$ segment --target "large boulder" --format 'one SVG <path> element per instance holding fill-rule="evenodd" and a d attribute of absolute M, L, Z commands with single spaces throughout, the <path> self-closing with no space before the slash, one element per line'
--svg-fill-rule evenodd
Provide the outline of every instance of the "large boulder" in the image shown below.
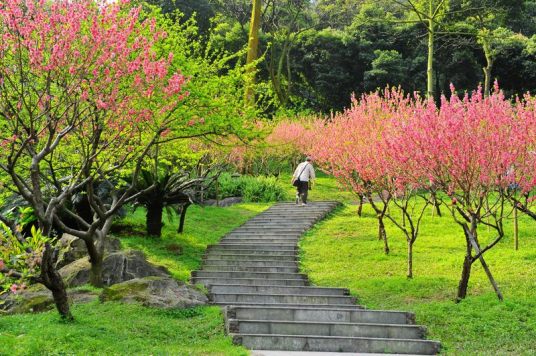
<path fill-rule="evenodd" d="M 105 256 L 103 263 L 103 270 L 102 275 L 104 285 L 108 286 L 134 279 L 150 276 L 160 276 L 165 277 L 169 276 L 169 272 L 165 268 L 156 266 L 148 262 L 142 251 L 119 251 Z M 69 264 L 59 270 L 60 273 L 68 287 L 73 287 L 83 285 L 89 283 L 89 278 L 91 266 L 88 258 L 86 257 Z"/>
<path fill-rule="evenodd" d="M 88 255 L 87 248 L 84 241 L 72 235 L 64 233 L 56 245 L 59 249 L 59 256 L 56 264 L 56 268 L 61 268 Z M 105 253 L 112 253 L 121 250 L 121 244 L 119 240 L 115 238 L 108 237 L 105 241 Z"/>
<path fill-rule="evenodd" d="M 177 308 L 185 308 L 207 304 L 209 299 L 202 293 L 194 288 L 167 277 L 144 277 L 130 280 L 104 289 L 100 297 L 101 302 L 112 301 L 119 301 L 131 303 L 139 303 L 145 306 L 168 309 Z"/>

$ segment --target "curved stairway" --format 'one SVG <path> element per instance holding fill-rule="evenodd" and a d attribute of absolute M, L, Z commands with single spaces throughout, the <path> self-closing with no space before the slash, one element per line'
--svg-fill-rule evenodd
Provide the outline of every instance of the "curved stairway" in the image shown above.
<path fill-rule="evenodd" d="M 205 285 L 209 291 L 209 297 L 212 303 L 224 307 L 227 330 L 235 342 L 253 350 L 341 352 L 409 354 L 435 354 L 439 352 L 440 342 L 425 340 L 425 328 L 414 324 L 414 315 L 408 312 L 367 310 L 356 304 L 356 298 L 350 296 L 347 289 L 309 286 L 307 276 L 298 272 L 297 242 L 303 233 L 337 206 L 337 202 L 314 202 L 304 207 L 289 203 L 276 204 L 247 222 L 224 237 L 219 244 L 208 246 L 201 270 L 192 272 L 192 283 Z"/>

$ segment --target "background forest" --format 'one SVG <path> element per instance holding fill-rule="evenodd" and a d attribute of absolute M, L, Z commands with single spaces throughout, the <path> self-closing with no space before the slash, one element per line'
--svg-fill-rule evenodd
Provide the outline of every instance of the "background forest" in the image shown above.
<path fill-rule="evenodd" d="M 324 112 L 339 111 L 349 105 L 352 92 L 357 95 L 384 87 L 388 84 L 399 84 L 407 92 L 427 93 L 427 69 L 431 69 L 432 91 L 436 98 L 442 93 L 450 93 L 449 86 L 452 82 L 459 91 L 475 89 L 480 82 L 484 85 L 487 71 L 491 80 L 497 79 L 502 89 L 510 96 L 536 90 L 536 0 L 462 0 L 426 1 L 382 0 L 268 0 L 262 2 L 259 52 L 262 58 L 258 68 L 259 92 L 265 95 L 260 98 L 265 114 L 271 115 L 278 110 Z M 185 14 L 182 21 L 194 15 L 200 28 L 199 37 L 212 37 L 211 46 L 236 53 L 247 43 L 252 1 L 242 0 L 152 0 L 168 12 L 178 9 Z M 434 38 L 431 56 L 434 64 L 429 68 L 430 37 Z"/>

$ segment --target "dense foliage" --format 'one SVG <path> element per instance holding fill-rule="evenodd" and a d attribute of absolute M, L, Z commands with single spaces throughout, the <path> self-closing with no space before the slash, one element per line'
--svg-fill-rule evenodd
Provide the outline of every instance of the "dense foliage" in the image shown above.
<path fill-rule="evenodd" d="M 459 90 L 472 90 L 480 83 L 490 89 L 494 79 L 498 79 L 506 95 L 519 94 L 535 90 L 536 1 L 532 0 L 452 0 L 448 1 L 426 0 L 324 0 L 314 1 L 277 0 L 262 2 L 259 53 L 264 54 L 257 66 L 258 94 L 269 95 L 272 99 L 270 105 L 261 99 L 263 109 L 267 115 L 281 109 L 298 111 L 309 110 L 328 112 L 341 110 L 350 104 L 349 98 L 352 93 L 358 95 L 384 87 L 388 84 L 401 85 L 406 92 L 418 91 L 423 94 L 431 90 L 438 101 L 441 93 L 450 95 L 449 85 L 453 83 Z M 213 28 L 216 35 L 214 46 L 235 52 L 247 44 L 252 2 L 248 0 L 210 1 L 184 0 L 176 3 L 176 7 L 187 13 L 196 6 L 203 7 L 197 17 L 214 15 Z"/>

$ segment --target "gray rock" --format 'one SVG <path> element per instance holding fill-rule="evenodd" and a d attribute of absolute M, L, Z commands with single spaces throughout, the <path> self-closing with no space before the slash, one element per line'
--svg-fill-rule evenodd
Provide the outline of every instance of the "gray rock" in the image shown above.
<path fill-rule="evenodd" d="M 207 304 L 208 300 L 204 294 L 194 288 L 167 277 L 146 277 L 131 280 L 105 288 L 100 297 L 101 302 L 112 301 L 121 301 L 131 303 L 139 303 L 145 306 L 167 309 L 178 308 L 185 308 Z"/>
<path fill-rule="evenodd" d="M 54 302 L 51 292 L 41 285 L 36 285 L 25 291 L 20 292 L 16 294 L 9 294 L 4 296 L 0 302 L 0 310 L 6 314 L 35 313 L 50 310 L 54 308 Z M 70 303 L 86 303 L 98 299 L 98 293 L 90 290 L 77 290 L 75 291 L 68 291 L 68 295 Z"/>
<path fill-rule="evenodd" d="M 152 276 L 169 276 L 169 272 L 163 267 L 156 266 L 146 261 L 144 254 L 140 251 L 120 251 L 105 256 L 103 263 L 103 281 L 104 285 L 108 286 L 137 278 Z M 60 269 L 59 271 L 65 282 L 68 287 L 73 287 L 83 285 L 89 283 L 89 278 L 91 266 L 87 256 L 74 262 Z"/>
<path fill-rule="evenodd" d="M 60 251 L 57 263 L 56 264 L 56 268 L 61 268 L 88 255 L 86 246 L 84 241 L 70 234 L 63 234 L 57 245 Z M 121 244 L 118 239 L 109 237 L 105 241 L 105 253 L 112 253 L 121 250 Z"/>
<path fill-rule="evenodd" d="M 207 200 L 203 203 L 206 205 L 211 206 L 228 207 L 237 204 L 244 202 L 242 197 L 228 197 L 230 198 L 225 198 L 219 201 L 219 204 L 216 203 L 218 202 L 214 199 Z"/>

